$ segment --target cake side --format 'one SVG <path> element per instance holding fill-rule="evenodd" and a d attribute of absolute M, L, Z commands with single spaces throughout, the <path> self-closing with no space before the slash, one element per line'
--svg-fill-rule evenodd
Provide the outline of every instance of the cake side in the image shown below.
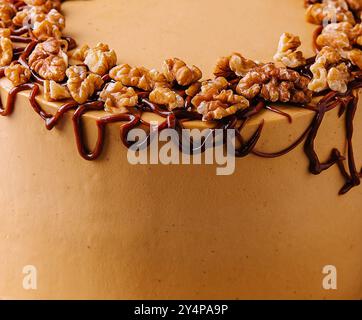
<path fill-rule="evenodd" d="M 167 299 L 306 298 L 327 299 L 338 298 L 361 299 L 361 188 L 356 188 L 343 197 L 337 196 L 336 185 L 344 183 L 338 169 L 334 168 L 314 178 L 308 171 L 308 165 L 301 146 L 283 158 L 265 160 L 252 156 L 238 162 L 235 174 L 231 176 L 215 176 L 215 166 L 132 166 L 126 161 L 127 150 L 119 145 L 118 126 L 109 126 L 104 153 L 99 160 L 88 162 L 81 159 L 76 152 L 71 121 L 64 121 L 62 125 L 50 133 L 42 126 L 37 125 L 38 119 L 24 97 L 19 96 L 13 118 L 0 119 L 2 128 L 0 142 L 2 153 L 0 161 L 1 201 L 6 204 L 1 210 L 0 241 L 1 266 L 0 297 L 5 298 L 24 298 Z M 287 138 L 293 140 L 310 120 L 300 116 L 291 127 L 287 120 L 266 124 L 266 145 L 276 147 Z M 334 112 L 328 114 L 318 139 L 321 155 L 328 157 L 330 143 L 343 147 L 343 120 Z M 325 291 L 322 287 L 323 267 L 330 264 L 338 266 L 339 286 L 337 291 Z M 22 270 L 25 265 L 35 265 L 38 271 L 38 290 L 27 291 L 22 288 Z M 362 161 L 362 148 L 356 145 L 356 157 Z M 85 127 L 93 128 L 95 122 L 85 120 Z M 356 124 L 361 123 L 361 111 L 356 116 Z M 356 140 L 362 137 L 357 125 Z"/>

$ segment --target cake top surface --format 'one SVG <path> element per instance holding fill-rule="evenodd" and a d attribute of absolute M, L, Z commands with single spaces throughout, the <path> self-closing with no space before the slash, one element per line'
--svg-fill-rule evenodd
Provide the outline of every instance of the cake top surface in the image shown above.
<path fill-rule="evenodd" d="M 115 0 L 92 0 L 87 2 L 81 1 L 67 1 L 61 6 L 68 22 L 64 32 L 75 38 L 80 45 L 85 44 L 94 46 L 101 41 L 107 44 L 117 52 L 119 63 L 127 63 L 131 65 L 160 69 L 164 59 L 175 57 L 181 58 L 187 63 L 196 65 L 202 70 L 205 79 L 212 77 L 212 73 L 218 58 L 234 52 L 241 52 L 245 57 L 264 62 L 271 62 L 276 51 L 280 35 L 287 31 L 300 36 L 302 44 L 301 50 L 309 57 L 313 55 L 312 43 L 314 26 L 305 22 L 305 10 L 302 1 L 296 0 L 230 0 L 221 2 L 217 1 L 200 0 L 196 1 L 190 0 L 179 1 L 175 0 L 141 0 L 137 1 Z"/>

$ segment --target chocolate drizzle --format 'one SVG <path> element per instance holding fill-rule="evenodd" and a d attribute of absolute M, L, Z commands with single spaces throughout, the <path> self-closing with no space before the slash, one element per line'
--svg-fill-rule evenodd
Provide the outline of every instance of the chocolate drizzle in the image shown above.
<path fill-rule="evenodd" d="M 326 92 L 322 98 L 316 106 L 296 106 L 310 110 L 315 113 L 312 121 L 296 141 L 284 149 L 271 153 L 262 152 L 256 148 L 264 127 L 264 120 L 260 123 L 257 129 L 248 141 L 243 140 L 242 131 L 249 120 L 265 110 L 279 114 L 292 123 L 292 116 L 272 105 L 268 105 L 263 100 L 253 101 L 248 109 L 241 111 L 234 115 L 219 121 L 216 128 L 224 130 L 235 130 L 238 146 L 235 151 L 236 156 L 240 158 L 251 154 L 264 158 L 277 158 L 285 155 L 304 143 L 304 151 L 309 161 L 309 171 L 313 174 L 317 175 L 337 164 L 345 183 L 339 194 L 344 194 L 354 187 L 360 185 L 361 174 L 356 167 L 353 148 L 353 123 L 358 103 L 358 89 L 362 87 L 362 80 L 357 75 L 357 80 L 350 83 L 348 93 Z M 148 127 L 150 131 L 145 141 L 135 142 L 140 146 L 149 146 L 152 130 L 162 131 L 167 128 L 172 128 L 181 132 L 185 121 L 202 120 L 202 115 L 189 110 L 191 99 L 186 97 L 184 92 L 180 94 L 184 97 L 186 102 L 184 108 L 169 111 L 162 106 L 156 105 L 148 101 L 148 92 L 138 92 L 139 100 L 138 105 L 126 114 L 107 115 L 96 120 L 97 138 L 95 145 L 91 150 L 87 147 L 82 118 L 87 112 L 104 109 L 104 103 L 99 98 L 99 93 L 95 94 L 87 103 L 80 105 L 73 100 L 66 101 L 58 109 L 54 115 L 44 111 L 36 100 L 37 96 L 44 81 L 39 75 L 32 71 L 31 83 L 27 83 L 10 89 L 5 106 L 0 105 L 0 115 L 9 116 L 13 112 L 17 95 L 21 91 L 29 91 L 29 102 L 36 113 L 43 119 L 48 130 L 52 130 L 62 119 L 64 115 L 70 111 L 74 111 L 72 118 L 76 143 L 80 155 L 87 160 L 96 160 L 102 153 L 105 142 L 106 126 L 112 123 L 120 123 L 120 137 L 124 145 L 128 148 L 135 144 L 127 140 L 129 131 L 141 125 Z M 347 157 L 343 157 L 340 151 L 334 148 L 328 161 L 321 162 L 316 151 L 316 138 L 326 113 L 339 107 L 339 117 L 345 114 L 345 128 L 347 144 Z M 14 55 L 22 65 L 28 67 L 27 59 L 38 43 L 34 38 L 31 31 L 28 27 L 12 30 L 11 39 L 16 42 L 28 43 L 26 48 L 14 48 Z M 142 118 L 142 112 L 151 112 L 163 117 L 164 121 L 154 128 Z M 191 154 L 205 151 L 206 143 L 195 147 L 191 137 L 189 137 L 189 144 L 191 148 Z M 310 77 L 310 65 L 314 63 L 315 57 L 307 60 L 307 66 L 297 71 L 304 75 Z M 315 31 L 313 45 L 316 51 L 320 49 L 316 44 L 316 39 L 324 27 L 320 27 Z M 71 50 L 77 45 L 73 39 L 65 37 Z M 106 84 L 112 81 L 108 74 L 102 78 Z M 179 135 L 179 148 L 183 150 L 182 140 Z M 0 77 L 4 77 L 4 66 L 0 71 Z M 19 1 L 14 4 L 18 6 L 24 2 Z"/>

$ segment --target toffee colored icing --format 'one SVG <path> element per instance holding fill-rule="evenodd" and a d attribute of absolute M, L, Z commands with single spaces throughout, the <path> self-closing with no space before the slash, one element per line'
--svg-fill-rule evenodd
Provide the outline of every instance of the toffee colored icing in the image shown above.
<path fill-rule="evenodd" d="M 326 92 L 316 107 L 296 105 L 315 112 L 315 117 L 298 139 L 285 149 L 270 153 L 260 152 L 256 147 L 263 131 L 264 121 L 262 121 L 255 132 L 248 141 L 243 141 L 242 130 L 249 119 L 258 114 L 263 110 L 277 113 L 285 117 L 292 123 L 292 119 L 290 115 L 263 101 L 256 101 L 247 109 L 227 118 L 221 120 L 217 125 L 217 129 L 229 130 L 234 129 L 240 145 L 235 151 L 236 156 L 240 158 L 252 154 L 259 157 L 268 158 L 275 158 L 280 157 L 292 151 L 304 142 L 304 151 L 309 160 L 309 171 L 316 176 L 336 164 L 345 180 L 345 184 L 338 193 L 344 194 L 354 187 L 360 185 L 362 173 L 357 171 L 353 149 L 353 122 L 358 103 L 358 89 L 362 87 L 362 79 L 358 78 L 350 84 L 346 94 L 341 94 L 332 91 Z M 155 113 L 165 119 L 158 127 L 159 131 L 169 128 L 180 130 L 184 128 L 183 122 L 202 119 L 202 115 L 187 110 L 190 105 L 190 99 L 185 97 L 185 93 L 180 92 L 184 97 L 186 102 L 184 108 L 169 111 L 148 101 L 148 92 L 138 92 L 139 103 L 130 113 L 110 115 L 101 118 L 96 121 L 98 138 L 92 151 L 87 148 L 82 128 L 82 116 L 91 110 L 104 110 L 104 102 L 99 100 L 99 93 L 84 104 L 80 105 L 73 100 L 67 101 L 60 107 L 54 115 L 46 113 L 37 102 L 36 98 L 44 81 L 39 75 L 32 71 L 32 82 L 14 87 L 9 93 L 5 106 L 0 105 L 0 115 L 8 116 L 13 112 L 17 94 L 22 91 L 30 90 L 29 101 L 35 112 L 43 119 L 48 130 L 52 130 L 61 120 L 64 114 L 71 110 L 75 110 L 72 117 L 76 142 L 79 153 L 85 160 L 95 160 L 101 155 L 104 145 L 106 128 L 109 123 L 122 122 L 120 129 L 120 136 L 123 143 L 127 148 L 133 145 L 126 139 L 130 130 L 142 124 L 150 127 L 150 124 L 142 120 L 142 112 L 146 111 Z M 337 149 L 332 149 L 329 161 L 322 163 L 319 159 L 315 146 L 315 140 L 326 113 L 339 107 L 339 116 L 346 115 L 345 127 L 348 151 L 345 159 Z M 34 37 L 30 28 L 23 27 L 18 29 L 11 30 L 11 39 L 15 42 L 29 43 L 26 48 L 14 48 L 14 55 L 19 57 L 18 62 L 28 67 L 27 59 L 38 42 Z M 307 65 L 297 70 L 302 74 L 310 77 L 310 65 L 314 63 L 315 57 L 307 59 Z M 190 137 L 191 153 L 206 151 L 205 143 L 197 149 Z M 321 26 L 315 31 L 313 45 L 317 53 L 319 49 L 315 42 L 322 30 Z M 76 48 L 76 43 L 72 38 L 64 37 L 68 42 L 70 49 Z M 150 142 L 150 133 L 146 140 L 135 143 L 147 146 Z M 13 4 L 19 8 L 25 4 L 21 0 Z M 103 79 L 107 83 L 112 81 L 107 74 Z M 0 70 L 0 77 L 4 77 L 4 66 Z M 179 139 L 179 146 L 182 151 L 182 143 Z"/>

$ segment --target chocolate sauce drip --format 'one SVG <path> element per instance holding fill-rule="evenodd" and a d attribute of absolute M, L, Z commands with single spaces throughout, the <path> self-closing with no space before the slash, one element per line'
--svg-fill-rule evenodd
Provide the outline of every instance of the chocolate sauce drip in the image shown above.
<path fill-rule="evenodd" d="M 353 121 L 358 103 L 358 97 L 351 92 L 362 86 L 362 82 L 354 82 L 348 92 L 344 96 L 334 92 L 328 93 L 313 110 L 316 114 L 312 122 L 297 140 L 285 149 L 272 153 L 266 153 L 255 149 L 261 136 L 264 125 L 264 121 L 259 125 L 256 131 L 246 143 L 241 134 L 247 120 L 265 109 L 269 109 L 264 102 L 260 102 L 242 114 L 225 119 L 225 124 L 221 124 L 216 128 L 226 130 L 234 129 L 241 146 L 235 150 L 235 155 L 240 158 L 252 154 L 265 158 L 276 158 L 284 155 L 292 151 L 305 141 L 304 150 L 310 162 L 310 172 L 317 175 L 337 164 L 346 182 L 339 194 L 344 194 L 354 187 L 360 184 L 361 173 L 356 170 L 352 141 L 353 135 Z M 123 143 L 127 148 L 135 144 L 128 141 L 127 137 L 130 130 L 142 123 L 150 128 L 150 124 L 141 119 L 142 111 L 150 111 L 166 119 L 158 126 L 157 130 L 161 131 L 167 128 L 174 128 L 180 131 L 184 127 L 182 122 L 202 119 L 200 114 L 182 109 L 171 111 L 166 110 L 161 107 L 150 102 L 143 98 L 133 114 L 122 114 L 110 115 L 96 120 L 98 135 L 94 150 L 88 150 L 82 127 L 82 116 L 91 110 L 104 110 L 104 102 L 96 100 L 79 106 L 75 101 L 69 101 L 63 104 L 54 115 L 49 114 L 42 110 L 35 98 L 38 94 L 40 89 L 37 83 L 28 83 L 14 88 L 10 91 L 5 107 L 0 107 L 0 115 L 9 116 L 13 111 L 17 93 L 23 91 L 30 90 L 29 101 L 35 112 L 43 119 L 48 130 L 52 130 L 69 110 L 76 110 L 73 116 L 73 123 L 77 147 L 80 154 L 85 160 L 95 160 L 100 156 L 104 147 L 106 126 L 111 123 L 126 122 L 120 126 L 120 136 Z M 321 124 L 326 113 L 338 107 L 347 114 L 345 123 L 348 149 L 348 172 L 344 165 L 345 159 L 337 149 L 332 150 L 330 159 L 326 163 L 321 163 L 315 149 L 315 141 Z M 206 143 L 202 143 L 201 147 L 195 147 L 190 137 L 191 154 L 206 151 Z M 149 145 L 151 133 L 149 133 L 146 141 L 136 143 L 140 145 Z M 236 129 L 236 125 L 239 119 L 245 119 L 240 129 Z M 0 76 L 2 76 L 5 68 L 0 68 Z M 179 140 L 180 150 L 183 144 Z M 273 107 L 272 111 L 278 110 Z"/>
<path fill-rule="evenodd" d="M 18 36 L 20 36 L 24 35 L 29 32 L 29 27 L 25 26 L 17 29 L 11 29 L 11 35 Z"/>
<path fill-rule="evenodd" d="M 343 176 L 346 178 L 346 183 L 340 191 L 340 196 L 346 193 L 352 188 L 360 185 L 361 172 L 357 171 L 356 167 L 352 141 L 354 128 L 353 123 L 354 117 L 357 109 L 358 103 L 358 98 L 354 97 L 350 102 L 347 107 L 346 116 L 346 124 L 345 122 L 347 140 L 348 152 L 348 165 L 350 173 L 348 177 L 344 174 L 347 172 L 344 168 L 343 162 L 339 162 L 339 167 Z"/>
<path fill-rule="evenodd" d="M 76 48 L 77 47 L 77 43 L 76 43 L 75 39 L 71 38 L 73 37 L 66 36 L 66 37 L 61 38 L 65 40 L 68 42 L 68 50 L 72 50 Z"/>
<path fill-rule="evenodd" d="M 311 125 L 307 127 L 307 128 L 298 139 L 289 146 L 279 151 L 271 153 L 262 152 L 254 149 L 252 152 L 254 155 L 265 158 L 277 158 L 285 155 L 297 148 L 306 138 L 310 131 L 312 127 L 312 125 Z"/>
<path fill-rule="evenodd" d="M 10 35 L 10 40 L 14 41 L 12 42 L 25 43 L 29 43 L 33 41 L 31 38 L 24 37 L 22 36 L 14 35 Z"/>
<path fill-rule="evenodd" d="M 304 148 L 306 154 L 309 159 L 310 163 L 309 169 L 311 173 L 317 175 L 324 171 L 328 169 L 339 161 L 339 159 L 335 158 L 334 153 L 333 153 L 328 161 L 324 163 L 321 163 L 317 154 L 315 150 L 315 141 L 320 127 L 324 118 L 328 104 L 330 99 L 327 95 L 318 105 L 316 115 L 312 123 L 311 129 L 307 137 Z"/>
<path fill-rule="evenodd" d="M 236 157 L 240 158 L 245 157 L 252 153 L 259 140 L 261 136 L 264 125 L 264 121 L 262 121 L 255 133 L 254 133 L 250 139 L 250 140 L 245 143 L 244 144 L 243 142 L 241 147 L 236 149 L 235 152 Z M 236 135 L 241 143 L 243 140 L 240 131 L 236 131 L 237 133 L 238 134 Z"/>
<path fill-rule="evenodd" d="M 268 110 L 281 115 L 287 118 L 288 122 L 291 123 L 293 122 L 293 120 L 291 116 L 287 113 L 282 111 L 276 107 L 275 106 L 267 105 L 265 108 Z"/>
<path fill-rule="evenodd" d="M 34 88 L 34 84 L 25 84 L 17 86 L 11 89 L 8 95 L 6 103 L 4 107 L 0 103 L 0 115 L 3 116 L 8 116 L 12 114 L 16 100 L 17 94 L 20 92 L 33 89 Z"/>
<path fill-rule="evenodd" d="M 81 118 L 83 114 L 89 111 L 96 110 L 104 110 L 104 102 L 100 101 L 95 101 L 84 104 L 78 107 L 73 116 L 73 123 L 77 146 L 79 152 L 84 159 L 89 160 L 94 160 L 98 158 L 101 154 L 104 146 L 105 134 L 105 129 L 108 124 L 118 122 L 122 122 L 126 121 L 127 123 L 121 126 L 120 132 L 121 140 L 127 147 L 131 146 L 127 140 L 127 136 L 129 131 L 134 128 L 138 125 L 140 121 L 140 117 L 136 115 L 126 114 L 122 114 L 110 115 L 102 118 L 96 121 L 98 136 L 96 144 L 94 150 L 88 150 L 85 141 L 82 128 L 82 123 Z"/>
<path fill-rule="evenodd" d="M 79 104 L 78 103 L 74 101 L 69 101 L 71 102 L 64 103 L 57 111 L 54 115 L 45 119 L 45 125 L 48 130 L 52 130 L 60 121 L 63 118 L 64 114 L 71 110 L 73 110 L 79 106 Z"/>

